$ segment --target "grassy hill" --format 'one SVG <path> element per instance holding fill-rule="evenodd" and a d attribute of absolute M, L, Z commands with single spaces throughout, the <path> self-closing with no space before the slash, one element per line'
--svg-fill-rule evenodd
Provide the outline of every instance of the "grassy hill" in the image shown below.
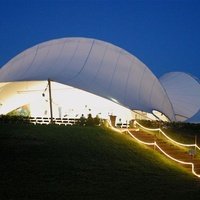
<path fill-rule="evenodd" d="M 172 162 L 167 160 L 161 155 L 152 150 L 138 144 L 128 136 L 114 132 L 105 128 L 95 127 L 76 127 L 20 125 L 0 124 L 0 199 L 25 200 L 38 200 L 42 199 L 46 200 L 77 199 L 153 199 L 194 199 L 200 197 L 200 180 L 191 175 Z"/>

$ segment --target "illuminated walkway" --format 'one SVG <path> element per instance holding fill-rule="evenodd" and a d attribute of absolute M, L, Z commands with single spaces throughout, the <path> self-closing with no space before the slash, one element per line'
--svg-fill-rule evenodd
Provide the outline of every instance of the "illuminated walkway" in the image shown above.
<path fill-rule="evenodd" d="M 123 129 L 119 130 L 122 132 L 126 132 L 127 133 L 138 142 L 151 147 L 160 152 L 170 159 L 177 162 L 189 170 L 196 176 L 200 179 L 200 148 L 195 144 L 185 144 L 175 141 L 169 137 L 160 129 L 149 129 L 145 127 L 144 127 L 137 122 L 137 127 L 139 128 L 133 129 Z M 152 131 L 157 131 L 157 133 L 152 133 Z"/>

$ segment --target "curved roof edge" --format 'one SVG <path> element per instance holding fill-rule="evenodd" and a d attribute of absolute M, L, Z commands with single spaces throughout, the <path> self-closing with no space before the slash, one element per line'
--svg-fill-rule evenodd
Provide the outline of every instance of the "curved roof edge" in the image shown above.
<path fill-rule="evenodd" d="M 190 74 L 182 72 L 172 72 L 164 74 L 159 80 L 165 89 L 167 94 L 168 94 L 169 98 L 172 103 L 175 114 L 176 120 L 179 121 L 185 121 L 189 119 L 193 116 L 199 111 L 200 107 L 200 83 L 198 79 L 199 78 L 194 77 Z"/>
<path fill-rule="evenodd" d="M 16 56 L 12 59 L 0 69 L 0 82 L 19 81 L 45 80 L 49 79 L 90 92 L 116 102 L 130 109 L 139 109 L 148 112 L 152 112 L 152 110 L 158 110 L 165 114 L 169 119 L 173 121 L 175 120 L 173 108 L 169 99 L 165 91 L 159 81 L 146 65 L 137 58 L 125 50 L 110 43 L 94 39 L 76 37 L 74 38 L 64 38 L 47 41 L 34 46 L 24 51 Z"/>

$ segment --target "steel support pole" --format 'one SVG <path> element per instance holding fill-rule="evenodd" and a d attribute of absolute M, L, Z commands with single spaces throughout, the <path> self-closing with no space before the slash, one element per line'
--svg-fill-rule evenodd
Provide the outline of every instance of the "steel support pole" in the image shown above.
<path fill-rule="evenodd" d="M 48 83 L 49 93 L 49 99 L 50 113 L 50 123 L 53 124 L 53 114 L 52 103 L 52 99 L 51 86 L 51 81 L 52 80 L 48 79 Z"/>

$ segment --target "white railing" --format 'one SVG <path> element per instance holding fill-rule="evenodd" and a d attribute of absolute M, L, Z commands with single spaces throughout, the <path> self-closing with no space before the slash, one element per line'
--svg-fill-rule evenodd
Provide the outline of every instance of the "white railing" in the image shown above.
<path fill-rule="evenodd" d="M 79 119 L 75 118 L 53 118 L 53 120 L 54 124 L 63 125 L 72 125 L 76 124 Z M 48 124 L 46 125 L 50 124 L 51 120 L 51 118 L 47 117 L 30 117 L 29 119 L 31 123 L 36 124 Z"/>

